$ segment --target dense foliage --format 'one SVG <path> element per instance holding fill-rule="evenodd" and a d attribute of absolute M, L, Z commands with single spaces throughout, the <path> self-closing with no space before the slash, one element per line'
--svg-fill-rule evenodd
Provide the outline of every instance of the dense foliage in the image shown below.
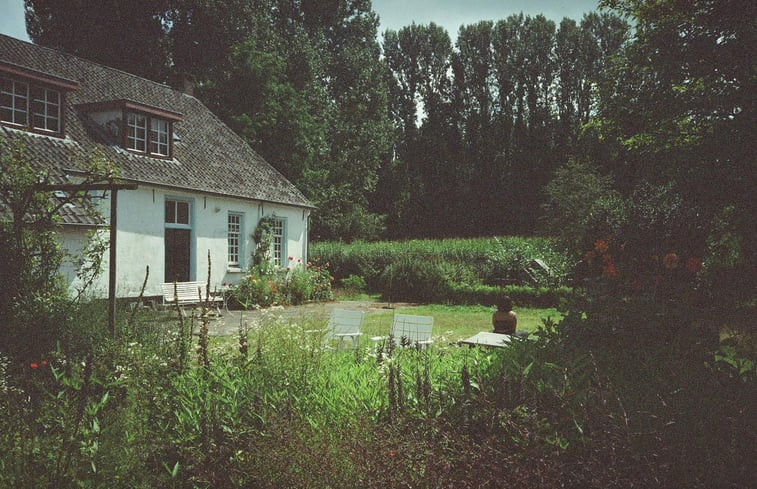
<path fill-rule="evenodd" d="M 378 20 L 369 0 L 290 1 L 286 0 L 165 0 L 146 2 L 79 1 L 74 4 L 39 0 L 26 0 L 28 30 L 33 41 L 160 81 L 175 83 L 188 76 L 196 81 L 196 95 L 309 197 L 318 208 L 313 217 L 311 236 L 315 239 L 360 239 L 469 236 L 533 233 L 537 227 L 543 188 L 552 172 L 576 152 L 580 128 L 596 110 L 595 88 L 604 75 L 610 57 L 619 52 L 627 37 L 628 26 L 615 15 L 590 13 L 578 22 L 566 18 L 558 25 L 542 16 L 512 16 L 497 22 L 483 22 L 461 27 L 454 46 L 449 34 L 436 24 L 413 25 L 377 36 Z"/>
<path fill-rule="evenodd" d="M 87 185 L 112 181 L 115 175 L 111 165 L 100 156 L 92 155 L 71 164 L 87 171 L 78 188 L 52 193 L 58 181 L 49 168 L 43 168 L 27 154 L 25 137 L 8 139 L 0 137 L 0 284 L 0 345 L 15 356 L 32 355 L 47 352 L 58 342 L 67 347 L 86 343 L 90 336 L 81 331 L 81 338 L 71 331 L 76 323 L 74 308 L 84 297 L 84 288 L 99 273 L 105 244 L 99 235 L 95 234 L 79 256 L 71 256 L 62 250 L 59 243 L 60 219 L 58 212 L 63 206 L 75 206 L 79 209 L 88 209 L 94 220 L 98 215 L 86 190 Z M 81 288 L 71 297 L 60 275 L 60 266 L 68 262 L 84 262 L 77 270 Z"/>
<path fill-rule="evenodd" d="M 19 372 L 0 356 L 0 409 L 6 421 L 0 425 L 0 486 L 21 488 L 52 487 L 197 487 L 472 488 L 476 487 L 571 488 L 640 487 L 745 488 L 752 484 L 756 423 L 750 392 L 755 388 L 755 365 L 730 363 L 736 358 L 725 353 L 702 362 L 681 364 L 677 347 L 594 350 L 560 335 L 552 323 L 536 333 L 537 341 L 516 340 L 509 349 L 488 351 L 438 345 L 427 351 L 378 347 L 343 354 L 321 348 L 320 337 L 304 330 L 322 328 L 323 323 L 286 324 L 272 316 L 240 327 L 239 342 L 208 348 L 207 323 L 200 324 L 200 338 L 191 335 L 198 323 L 155 321 L 155 314 L 139 312 L 120 339 L 82 359 L 56 354 L 28 359 Z"/>
<path fill-rule="evenodd" d="M 329 264 L 330 269 L 338 283 L 359 277 L 368 292 L 380 292 L 385 299 L 493 305 L 498 295 L 509 294 L 520 305 L 554 306 L 569 294 L 568 283 L 572 266 L 568 258 L 552 240 L 540 238 L 501 237 L 493 238 L 431 240 L 414 240 L 398 242 L 354 242 L 349 244 L 337 242 L 318 242 L 310 246 L 311 256 Z"/>

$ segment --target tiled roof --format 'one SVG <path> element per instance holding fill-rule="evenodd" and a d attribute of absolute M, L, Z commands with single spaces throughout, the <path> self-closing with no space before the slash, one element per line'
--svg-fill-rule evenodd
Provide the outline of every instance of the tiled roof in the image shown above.
<path fill-rule="evenodd" d="M 23 67 L 56 77 L 77 82 L 79 88 L 67 94 L 66 139 L 29 134 L 28 152 L 35 160 L 57 169 L 75 169 L 83 154 L 98 150 L 119 168 L 121 178 L 135 182 L 254 200 L 308 207 L 313 206 L 298 189 L 259 155 L 197 99 L 164 85 L 61 52 L 0 35 L 0 61 Z M 127 100 L 169 112 L 181 114 L 181 120 L 174 123 L 174 132 L 180 140 L 174 142 L 173 159 L 169 160 L 138 155 L 126 151 L 83 111 L 77 110 L 76 105 Z M 0 134 L 8 139 L 23 137 L 21 131 L 0 127 Z"/>

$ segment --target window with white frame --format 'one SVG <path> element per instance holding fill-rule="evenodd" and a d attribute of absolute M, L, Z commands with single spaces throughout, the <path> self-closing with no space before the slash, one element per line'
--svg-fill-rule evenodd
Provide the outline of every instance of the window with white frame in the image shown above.
<path fill-rule="evenodd" d="M 228 256 L 227 261 L 229 267 L 241 267 L 241 251 L 242 245 L 241 241 L 242 227 L 242 215 L 238 213 L 234 213 L 230 212 L 228 215 L 228 232 L 227 236 L 228 246 Z"/>
<path fill-rule="evenodd" d="M 161 156 L 169 156 L 169 123 L 165 120 L 155 118 L 151 118 L 150 123 L 151 128 L 150 135 L 150 153 Z"/>
<path fill-rule="evenodd" d="M 130 150 L 152 156 L 169 158 L 171 155 L 171 142 L 170 137 L 172 130 L 172 125 L 169 120 L 151 115 L 137 112 L 126 112 L 125 117 L 126 121 L 126 132 L 125 147 Z"/>
<path fill-rule="evenodd" d="M 57 84 L 60 80 L 52 80 L 48 83 L 39 83 L 35 80 L 17 79 L 12 76 L 0 76 L 0 124 L 59 137 L 63 136 L 64 127 L 63 116 L 64 118 L 65 91 L 61 91 Z M 75 86 L 63 84 L 62 89 L 75 89 Z M 0 72 L 4 68 L 0 63 Z"/>
<path fill-rule="evenodd" d="M 128 113 L 127 118 L 126 148 L 129 149 L 141 152 L 146 152 L 147 144 L 147 117 L 133 113 Z"/>
<path fill-rule="evenodd" d="M 285 228 L 283 219 L 273 218 L 271 220 L 271 256 L 275 263 L 284 266 L 284 257 L 286 253 L 284 232 Z"/>
<path fill-rule="evenodd" d="M 36 129 L 57 133 L 61 132 L 61 95 L 58 91 L 40 87 L 32 87 L 31 91 L 32 111 L 32 127 Z"/>
<path fill-rule="evenodd" d="M 0 120 L 11 124 L 28 125 L 28 109 L 29 87 L 27 83 L 21 82 L 6 78 L 0 78 Z"/>

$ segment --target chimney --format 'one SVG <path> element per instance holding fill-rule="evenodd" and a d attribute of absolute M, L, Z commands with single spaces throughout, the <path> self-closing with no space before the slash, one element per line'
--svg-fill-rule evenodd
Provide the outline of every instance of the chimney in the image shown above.
<path fill-rule="evenodd" d="M 173 84 L 174 88 L 179 91 L 190 96 L 194 96 L 194 84 L 193 77 L 190 73 L 182 72 L 175 75 L 175 80 Z"/>

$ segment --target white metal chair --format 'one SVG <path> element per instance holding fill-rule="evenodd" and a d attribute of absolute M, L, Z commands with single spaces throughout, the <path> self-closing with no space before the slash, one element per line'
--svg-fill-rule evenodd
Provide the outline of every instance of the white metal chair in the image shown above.
<path fill-rule="evenodd" d="M 393 320 L 390 335 L 396 346 L 416 346 L 420 348 L 425 348 L 433 342 L 431 338 L 433 323 L 433 317 L 401 314 L 395 314 Z M 373 340 L 378 340 L 383 339 L 380 337 Z"/>
<path fill-rule="evenodd" d="M 339 309 L 334 309 L 330 318 L 327 328 L 326 334 L 323 341 L 324 347 L 333 341 L 337 341 L 337 349 L 342 349 L 344 345 L 345 340 L 349 339 L 353 348 L 357 348 L 359 344 L 359 338 L 361 335 L 361 329 L 365 313 L 362 311 Z"/>

